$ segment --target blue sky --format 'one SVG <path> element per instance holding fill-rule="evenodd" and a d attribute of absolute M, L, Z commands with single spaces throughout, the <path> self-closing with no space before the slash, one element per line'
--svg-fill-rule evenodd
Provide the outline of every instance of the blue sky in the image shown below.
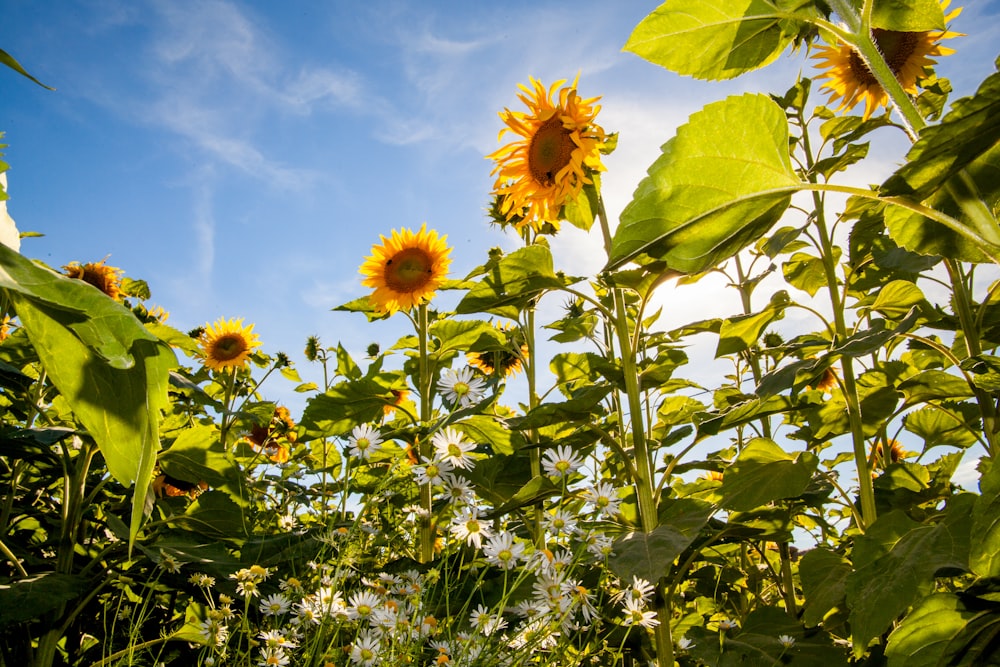
<path fill-rule="evenodd" d="M 184 331 L 221 317 L 240 317 L 255 324 L 267 352 L 287 351 L 306 377 L 315 376 L 301 357 L 306 335 L 319 334 L 326 346 L 342 341 L 358 356 L 372 340 L 388 346 L 406 329 L 402 318 L 369 326 L 361 316 L 330 310 L 365 293 L 356 270 L 380 235 L 398 227 L 428 225 L 447 235 L 454 250 L 453 275 L 461 276 L 483 261 L 490 246 L 516 247 L 516 243 L 486 223 L 491 164 L 483 156 L 497 148 L 498 110 L 516 106 L 516 84 L 534 76 L 546 82 L 578 75 L 583 97 L 602 95 L 601 125 L 622 134 L 618 151 L 606 160 L 605 195 L 613 220 L 674 129 L 707 102 L 745 91 L 785 92 L 799 71 L 812 74 L 805 54 L 787 55 L 775 66 L 731 82 L 709 83 L 678 77 L 621 50 L 633 27 L 658 4 L 634 0 L 558 2 L 231 2 L 223 0 L 2 0 L 0 46 L 56 91 L 46 91 L 9 72 L 0 72 L 0 129 L 6 133 L 10 213 L 21 229 L 46 235 L 25 241 L 21 252 L 55 266 L 103 259 L 151 285 L 153 301 L 171 312 L 170 324 Z M 951 78 L 959 94 L 968 94 L 992 68 L 1000 38 L 998 2 L 968 3 L 952 29 L 971 35 L 950 42 L 960 53 L 941 60 L 938 73 Z M 668 325 L 737 312 L 735 295 L 705 297 L 709 287 L 678 289 L 666 296 Z M 598 230 L 589 236 L 569 228 L 553 242 L 558 267 L 578 276 L 604 265 Z M 905 144 L 891 139 L 874 153 L 862 177 L 877 182 L 900 160 Z"/>

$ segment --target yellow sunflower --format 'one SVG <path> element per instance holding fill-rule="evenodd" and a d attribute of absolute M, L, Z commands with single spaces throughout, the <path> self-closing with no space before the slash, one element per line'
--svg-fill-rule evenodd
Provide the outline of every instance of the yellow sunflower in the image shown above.
<path fill-rule="evenodd" d="M 100 262 L 81 264 L 74 262 L 62 267 L 70 278 L 82 280 L 92 285 L 116 301 L 120 295 L 121 277 L 122 271 L 118 268 L 105 265 L 105 259 Z"/>
<path fill-rule="evenodd" d="M 593 122 L 601 107 L 595 104 L 600 98 L 583 99 L 576 93 L 576 83 L 558 90 L 558 101 L 552 101 L 556 91 L 565 81 L 559 80 L 548 89 L 540 82 L 531 77 L 531 88 L 519 84 L 523 93 L 517 96 L 528 108 L 529 112 L 517 112 L 506 109 L 499 115 L 506 125 L 499 133 L 499 140 L 508 131 L 521 137 L 486 157 L 495 161 L 496 165 L 491 173 L 496 176 L 493 193 L 501 198 L 501 213 L 519 230 L 528 223 L 538 230 L 546 221 L 558 229 L 561 207 L 567 200 L 577 198 L 584 185 L 592 182 L 587 173 L 604 170 L 600 157 L 606 139 L 604 130 Z"/>
<path fill-rule="evenodd" d="M 221 318 L 212 325 L 206 325 L 200 336 L 199 341 L 204 365 L 213 370 L 224 370 L 230 368 L 245 368 L 248 359 L 253 350 L 261 345 L 257 334 L 253 333 L 254 324 L 244 327 L 242 319 L 236 319 L 226 320 Z"/>
<path fill-rule="evenodd" d="M 838 110 L 850 109 L 863 100 L 865 105 L 864 118 L 869 119 L 879 106 L 886 107 L 889 102 L 888 96 L 860 56 L 851 46 L 842 43 L 836 46 L 824 46 L 812 57 L 820 61 L 816 66 L 825 71 L 816 78 L 829 78 L 821 87 L 829 89 L 831 105 L 841 99 Z M 948 31 L 901 32 L 876 28 L 872 30 L 872 37 L 883 54 L 890 69 L 908 94 L 913 95 L 917 94 L 917 82 L 927 77 L 926 70 L 936 63 L 934 57 L 949 55 L 955 50 L 939 45 L 941 40 L 961 36 L 961 34 Z M 945 16 L 949 22 L 961 13 L 961 7 Z M 942 9 L 946 9 L 951 0 L 943 0 L 941 4 Z"/>
<path fill-rule="evenodd" d="M 392 314 L 399 310 L 406 310 L 432 299 L 435 290 L 444 282 L 451 260 L 449 256 L 451 249 L 445 242 L 447 237 L 438 235 L 435 230 L 427 231 L 425 223 L 417 233 L 409 229 L 393 230 L 390 238 L 381 235 L 382 245 L 373 245 L 371 254 L 360 267 L 364 286 L 375 288 L 369 299 L 377 312 Z"/>

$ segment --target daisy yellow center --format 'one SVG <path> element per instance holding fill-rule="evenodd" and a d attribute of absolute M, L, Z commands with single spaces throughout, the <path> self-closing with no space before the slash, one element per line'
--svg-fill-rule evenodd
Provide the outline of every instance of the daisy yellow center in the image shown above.
<path fill-rule="evenodd" d="M 247 341 L 241 334 L 225 334 L 214 341 L 212 353 L 213 358 L 220 362 L 230 361 L 237 358 L 242 354 L 248 350 Z"/>
<path fill-rule="evenodd" d="M 503 562 L 507 562 L 513 558 L 512 552 L 508 549 L 502 549 L 497 555 L 497 559 Z"/>
<path fill-rule="evenodd" d="M 919 42 L 920 33 L 884 30 L 876 28 L 872 30 L 872 35 L 880 50 L 883 54 L 890 69 L 897 77 L 914 53 Z M 850 68 L 854 80 L 865 86 L 878 85 L 877 80 L 857 52 L 852 50 L 850 57 Z"/>
<path fill-rule="evenodd" d="M 433 259 L 426 251 L 420 248 L 407 248 L 397 253 L 385 263 L 384 276 L 386 285 L 395 292 L 406 293 L 418 291 L 424 287 L 431 279 L 433 275 Z"/>
<path fill-rule="evenodd" d="M 570 469 L 571 465 L 569 461 L 565 460 L 560 460 L 555 463 L 554 467 L 558 472 L 562 473 L 566 473 Z"/>
<path fill-rule="evenodd" d="M 437 476 L 439 472 L 439 467 L 433 464 L 429 464 L 426 469 L 426 473 L 429 478 L 433 478 Z"/>
<path fill-rule="evenodd" d="M 476 533 L 480 532 L 480 525 L 478 520 L 469 520 L 466 524 L 466 528 L 469 533 Z"/>
<path fill-rule="evenodd" d="M 549 186 L 553 184 L 559 172 L 570 163 L 573 151 L 576 146 L 572 138 L 572 133 L 564 127 L 558 115 L 554 115 L 537 129 L 531 139 L 528 149 L 528 167 L 532 177 L 540 186 Z"/>
<path fill-rule="evenodd" d="M 453 387 L 453 391 L 457 396 L 463 396 L 468 393 L 470 389 L 469 385 L 463 382 L 456 382 Z"/>
<path fill-rule="evenodd" d="M 457 445 L 453 443 L 449 443 L 447 451 L 450 457 L 455 457 L 459 458 L 463 457 L 464 453 L 462 449 Z"/>

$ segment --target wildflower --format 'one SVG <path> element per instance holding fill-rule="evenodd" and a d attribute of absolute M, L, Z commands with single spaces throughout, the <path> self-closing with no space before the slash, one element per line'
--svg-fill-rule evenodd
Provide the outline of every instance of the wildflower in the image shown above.
<path fill-rule="evenodd" d="M 391 238 L 381 237 L 382 245 L 372 246 L 372 255 L 361 265 L 360 272 L 365 277 L 361 283 L 365 286 L 375 288 L 369 299 L 376 312 L 392 314 L 399 310 L 406 310 L 432 299 L 435 290 L 443 284 L 451 260 L 448 256 L 451 250 L 446 244 L 446 236 L 439 237 L 435 230 L 427 231 L 425 223 L 417 233 L 407 228 L 392 231 Z"/>
<path fill-rule="evenodd" d="M 381 600 L 377 595 L 369 591 L 361 591 L 352 595 L 349 602 L 350 604 L 347 611 L 350 619 L 355 620 L 359 618 L 367 618 L 380 604 Z"/>
<path fill-rule="evenodd" d="M 659 621 L 656 617 L 656 612 L 645 609 L 645 603 L 633 598 L 626 598 L 624 608 L 624 624 L 627 626 L 637 625 L 647 628 L 652 628 L 659 625 Z"/>
<path fill-rule="evenodd" d="M 736 621 L 729 619 L 723 619 L 718 622 L 718 626 L 720 630 L 724 632 L 735 629 L 739 626 Z"/>
<path fill-rule="evenodd" d="M 352 646 L 350 656 L 352 662 L 366 667 L 373 665 L 379 657 L 380 644 L 377 635 L 369 633 L 361 633 Z"/>
<path fill-rule="evenodd" d="M 677 648 L 681 651 L 686 651 L 694 647 L 695 643 L 694 641 L 687 637 L 683 637 L 677 641 Z"/>
<path fill-rule="evenodd" d="M 586 548 L 588 552 L 597 558 L 602 559 L 610 557 L 614 555 L 613 547 L 614 543 L 613 539 L 606 535 L 595 532 L 590 532 L 585 536 Z"/>
<path fill-rule="evenodd" d="M 475 629 L 479 632 L 486 635 L 491 635 L 507 627 L 507 621 L 500 615 L 493 616 L 484 605 L 479 604 L 475 610 L 470 614 L 470 622 Z"/>
<path fill-rule="evenodd" d="M 283 667 L 289 664 L 289 658 L 281 648 L 272 649 L 265 647 L 261 650 L 262 656 L 257 664 L 261 667 Z"/>
<path fill-rule="evenodd" d="M 448 426 L 443 431 L 439 431 L 432 436 L 431 443 L 435 450 L 438 459 L 449 462 L 455 467 L 465 469 L 471 469 L 476 462 L 467 454 L 475 449 L 476 444 L 464 441 L 462 433 Z"/>
<path fill-rule="evenodd" d="M 458 504 L 468 502 L 473 498 L 474 494 L 470 483 L 464 478 L 452 473 L 446 473 L 441 476 L 444 496 L 452 502 Z"/>
<path fill-rule="evenodd" d="M 495 323 L 494 327 L 506 335 L 507 343 L 503 348 L 476 352 L 467 352 L 467 360 L 470 365 L 477 368 L 487 375 L 496 375 L 506 377 L 521 371 L 523 360 L 528 360 L 529 348 L 519 339 L 523 338 L 519 330 L 515 332 L 509 324 Z"/>
<path fill-rule="evenodd" d="M 188 580 L 191 584 L 204 588 L 212 588 L 215 584 L 215 578 L 203 573 L 195 573 L 190 576 Z"/>
<path fill-rule="evenodd" d="M 362 459 L 368 461 L 373 453 L 379 451 L 382 440 L 380 432 L 368 424 L 362 424 L 355 427 L 348 439 L 348 444 L 352 445 L 349 451 L 350 456 Z"/>
<path fill-rule="evenodd" d="M 865 101 L 864 119 L 868 119 L 879 106 L 888 106 L 889 97 L 858 53 L 849 45 L 842 43 L 835 46 L 824 46 L 812 57 L 822 62 L 816 66 L 825 71 L 817 77 L 830 79 L 821 87 L 829 89 L 831 104 L 841 99 L 838 109 L 852 109 L 858 102 Z M 949 55 L 955 50 L 939 45 L 940 40 L 961 36 L 957 33 L 937 30 L 917 32 L 905 32 L 873 28 L 872 37 L 891 71 L 908 94 L 913 95 L 917 94 L 917 82 L 926 77 L 925 70 L 935 64 L 934 57 Z M 960 13 L 959 9 L 952 12 L 944 18 L 949 22 Z M 951 0 L 943 0 L 941 4 L 942 9 L 946 9 Z"/>
<path fill-rule="evenodd" d="M 289 611 L 291 604 L 290 600 L 281 593 L 273 594 L 262 600 L 259 607 L 261 612 L 267 616 L 276 616 L 283 615 Z"/>
<path fill-rule="evenodd" d="M 208 618 L 198 624 L 198 631 L 207 644 L 219 647 L 224 646 L 227 640 L 229 633 L 228 627 L 218 619 Z"/>
<path fill-rule="evenodd" d="M 293 648 L 297 646 L 297 642 L 290 639 L 279 630 L 273 629 L 266 631 L 261 631 L 258 635 L 258 637 L 266 648 L 274 649 Z"/>
<path fill-rule="evenodd" d="M 70 278 L 81 280 L 95 287 L 112 299 L 117 300 L 121 293 L 121 269 L 105 265 L 105 259 L 100 262 L 81 264 L 74 262 L 62 267 Z"/>
<path fill-rule="evenodd" d="M 474 371 L 471 367 L 467 366 L 456 371 L 452 369 L 447 370 L 442 376 L 439 383 L 444 398 L 459 408 L 466 408 L 478 402 L 485 395 L 486 381 L 476 376 Z"/>
<path fill-rule="evenodd" d="M 550 477 L 557 478 L 562 478 L 567 476 L 579 469 L 583 464 L 582 458 L 578 455 L 568 446 L 562 445 L 553 450 L 547 450 L 543 455 L 542 465 L 544 470 Z"/>
<path fill-rule="evenodd" d="M 259 337 L 253 333 L 254 324 L 244 327 L 241 319 L 220 319 L 212 325 L 206 325 L 199 338 L 201 349 L 200 355 L 205 366 L 211 370 L 222 371 L 230 368 L 241 369 L 245 367 L 253 349 L 260 346 Z"/>
<path fill-rule="evenodd" d="M 616 490 L 613 485 L 608 482 L 602 481 L 586 489 L 583 494 L 583 498 L 588 504 L 592 505 L 595 511 L 599 512 L 602 517 L 608 518 L 612 518 L 619 513 L 621 500 L 618 496 Z"/>
<path fill-rule="evenodd" d="M 160 549 L 159 555 L 160 557 L 159 566 L 167 572 L 176 574 L 180 571 L 182 564 L 176 557 Z"/>
<path fill-rule="evenodd" d="M 524 550 L 524 544 L 515 541 L 513 534 L 507 531 L 503 531 L 489 537 L 482 548 L 487 563 L 508 570 L 514 568 L 519 560 L 523 558 Z"/>
<path fill-rule="evenodd" d="M 779 635 L 778 640 L 781 645 L 784 649 L 789 649 L 794 646 L 796 642 L 795 638 L 789 635 Z"/>
<path fill-rule="evenodd" d="M 589 623 L 598 616 L 598 611 L 594 606 L 592 600 L 592 593 L 578 581 L 567 581 L 563 583 L 563 593 L 569 596 L 574 606 L 578 608 L 580 613 L 583 617 L 585 623 Z"/>
<path fill-rule="evenodd" d="M 500 212 L 508 222 L 520 217 L 514 224 L 519 231 L 526 223 L 537 229 L 547 222 L 558 228 L 561 208 L 567 200 L 578 198 L 584 185 L 593 182 L 587 172 L 604 170 L 599 154 L 605 143 L 604 130 L 593 122 L 601 107 L 594 104 L 599 98 L 583 99 L 576 92 L 576 79 L 572 85 L 558 90 L 558 101 L 554 103 L 552 97 L 565 80 L 556 81 L 547 91 L 541 82 L 531 78 L 531 88 L 519 85 L 523 93 L 517 96 L 528 108 L 528 112 L 516 112 L 506 109 L 499 115 L 506 125 L 499 137 L 510 131 L 521 137 L 487 156 L 497 164 L 491 173 L 497 176 L 493 192 L 501 199 Z"/>
<path fill-rule="evenodd" d="M 467 506 L 454 517 L 449 527 L 450 532 L 459 540 L 463 540 L 470 544 L 474 544 L 476 548 L 481 548 L 483 538 L 488 538 L 493 534 L 488 524 L 479 518 L 477 508 Z"/>
<path fill-rule="evenodd" d="M 422 466 L 415 466 L 412 469 L 416 483 L 421 485 L 426 484 L 442 484 L 444 480 L 443 475 L 451 471 L 454 466 L 448 459 L 431 461 Z"/>
<path fill-rule="evenodd" d="M 576 527 L 577 521 L 574 515 L 568 510 L 563 507 L 552 512 L 543 515 L 543 521 L 545 528 L 554 535 L 565 534 L 570 535 L 576 532 Z"/>

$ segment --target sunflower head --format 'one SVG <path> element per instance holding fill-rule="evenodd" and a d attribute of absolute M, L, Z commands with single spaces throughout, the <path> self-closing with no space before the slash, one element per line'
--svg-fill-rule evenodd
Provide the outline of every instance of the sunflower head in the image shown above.
<path fill-rule="evenodd" d="M 203 362 L 206 367 L 214 371 L 244 368 L 253 350 L 261 345 L 258 336 L 253 333 L 254 324 L 244 327 L 241 319 L 226 320 L 221 318 L 211 325 L 207 325 L 201 330 L 199 341 Z"/>
<path fill-rule="evenodd" d="M 117 300 L 121 294 L 121 279 L 122 273 L 121 269 L 106 265 L 103 259 L 101 262 L 81 264 L 74 262 L 62 267 L 68 277 L 89 283 L 113 299 Z"/>
<path fill-rule="evenodd" d="M 851 109 L 860 102 L 865 102 L 864 119 L 868 119 L 881 106 L 888 107 L 889 97 L 858 53 L 849 45 L 841 43 L 835 46 L 823 46 L 813 57 L 820 62 L 816 65 L 824 72 L 817 77 L 829 79 L 822 87 L 829 90 L 831 104 L 840 100 L 838 110 Z M 915 32 L 897 31 L 873 28 L 872 37 L 883 54 L 890 69 L 906 92 L 912 95 L 917 94 L 917 83 L 928 77 L 937 57 L 953 54 L 954 50 L 940 45 L 941 40 L 960 36 L 959 33 L 938 30 Z M 945 18 L 949 22 L 961 12 L 961 7 L 948 14 Z M 943 10 L 947 7 L 950 0 L 946 0 L 940 3 Z"/>
<path fill-rule="evenodd" d="M 381 235 L 382 244 L 373 246 L 371 256 L 367 258 L 360 268 L 360 272 L 364 277 L 362 284 L 375 290 L 368 298 L 376 312 L 392 314 L 400 310 L 406 310 L 432 299 L 435 290 L 443 284 L 451 261 L 449 256 L 451 249 L 446 243 L 446 236 L 439 236 L 435 230 L 427 231 L 425 223 L 417 233 L 407 228 L 392 231 L 390 239 Z"/>
<path fill-rule="evenodd" d="M 592 183 L 589 173 L 605 170 L 600 159 L 606 140 L 604 130 L 593 121 L 601 107 L 595 104 L 599 98 L 582 99 L 577 93 L 575 80 L 571 86 L 561 87 L 565 80 L 558 81 L 547 89 L 541 82 L 531 78 L 531 87 L 520 85 L 522 92 L 518 97 L 528 108 L 527 112 L 505 110 L 499 114 L 505 125 L 499 136 L 511 131 L 517 138 L 486 157 L 496 162 L 492 174 L 496 176 L 493 193 L 498 196 L 500 216 L 519 230 L 529 224 L 539 231 L 545 223 L 550 223 L 557 231 L 564 203 L 579 196 L 584 185 Z"/>
<path fill-rule="evenodd" d="M 502 377 L 506 377 L 521 371 L 523 363 L 528 358 L 529 348 L 524 342 L 520 331 L 513 329 L 512 325 L 496 322 L 493 326 L 506 335 L 506 345 L 501 348 L 477 352 L 467 352 L 467 363 L 488 375 L 495 374 Z"/>

